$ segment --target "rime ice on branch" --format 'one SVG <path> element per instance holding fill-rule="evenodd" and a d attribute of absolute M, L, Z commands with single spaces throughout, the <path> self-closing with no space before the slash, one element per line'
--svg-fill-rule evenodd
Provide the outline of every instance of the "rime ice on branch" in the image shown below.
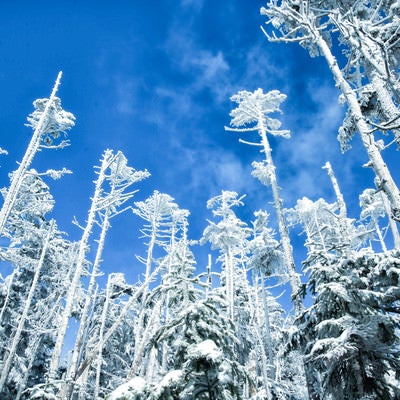
<path fill-rule="evenodd" d="M 240 142 L 251 145 L 261 147 L 265 155 L 265 160 L 261 162 L 253 162 L 254 171 L 253 175 L 261 181 L 264 185 L 271 186 L 278 220 L 278 225 L 285 262 L 292 291 L 292 296 L 297 312 L 302 308 L 301 297 L 301 283 L 300 278 L 296 270 L 293 256 L 293 252 L 286 224 L 284 218 L 283 206 L 279 191 L 275 169 L 272 157 L 272 151 L 267 136 L 267 134 L 289 138 L 291 133 L 287 130 L 280 130 L 281 123 L 278 119 L 272 118 L 267 114 L 280 111 L 279 105 L 286 99 L 286 95 L 282 94 L 277 89 L 264 94 L 261 88 L 253 92 L 245 91 L 240 91 L 235 95 L 231 97 L 231 100 L 237 103 L 238 107 L 231 111 L 230 116 L 232 117 L 231 124 L 232 128 L 225 127 L 226 130 L 237 132 L 257 132 L 262 140 L 256 143 L 245 141 L 240 138 Z"/>
<path fill-rule="evenodd" d="M 264 33 L 271 42 L 296 42 L 308 50 L 311 56 L 323 55 L 341 93 L 340 99 L 348 106 L 347 115 L 339 132 L 338 138 L 343 151 L 348 149 L 350 140 L 357 130 L 369 159 L 367 166 L 372 168 L 376 176 L 376 186 L 385 192 L 391 204 L 391 217 L 400 222 L 400 192 L 380 152 L 386 147 L 382 140 L 375 140 L 374 133 L 380 130 L 385 133 L 392 131 L 395 137 L 393 142 L 399 141 L 399 123 L 400 111 L 397 105 L 399 100 L 398 59 L 399 50 L 398 29 L 398 2 L 371 1 L 367 6 L 360 2 L 307 1 L 287 0 L 277 1 L 271 0 L 261 10 L 261 14 L 267 17 L 270 33 L 263 28 Z M 334 53 L 335 49 L 346 46 L 343 52 L 347 57 L 347 64 L 341 69 Z M 331 45 L 339 37 L 335 47 Z"/>
<path fill-rule="evenodd" d="M 59 137 L 61 133 L 65 132 L 73 127 L 75 118 L 71 113 L 64 111 L 61 107 L 61 101 L 56 95 L 61 79 L 62 73 L 60 72 L 58 76 L 49 99 L 37 99 L 34 103 L 35 110 L 28 118 L 29 125 L 35 130 L 24 156 L 17 169 L 12 176 L 11 183 L 5 197 L 4 203 L 0 212 L 0 236 L 4 231 L 5 225 L 24 179 L 25 175 L 29 168 L 37 152 L 42 148 L 62 148 L 69 144 L 66 140 L 54 146 L 53 141 Z"/>

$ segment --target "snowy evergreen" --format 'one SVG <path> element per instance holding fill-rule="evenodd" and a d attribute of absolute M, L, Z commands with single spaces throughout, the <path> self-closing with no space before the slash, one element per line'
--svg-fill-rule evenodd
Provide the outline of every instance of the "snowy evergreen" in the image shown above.
<path fill-rule="evenodd" d="M 313 56 L 324 57 L 340 92 L 339 101 L 348 107 L 337 137 L 343 152 L 350 149 L 353 136 L 358 132 L 374 174 L 374 186 L 359 194 L 360 215 L 351 215 L 331 163 L 324 164 L 336 200 L 300 198 L 285 210 L 269 137 L 290 138 L 289 130 L 281 130 L 281 121 L 270 115 L 278 112 L 286 96 L 277 90 L 241 90 L 232 96 L 231 124 L 225 130 L 255 135 L 256 141 L 239 140 L 260 149 L 265 159 L 253 161 L 251 175 L 272 190 L 272 206 L 265 201 L 266 210 L 247 210 L 244 196 L 223 188 L 205 204 L 214 217 L 205 222 L 202 238 L 191 238 L 190 211 L 179 207 L 172 196 L 155 190 L 145 200 L 132 201 L 138 183 L 150 175 L 147 170 L 135 171 L 121 151 L 105 150 L 95 172 L 94 188 L 85 222 L 72 222 L 82 230 L 79 242 L 70 241 L 50 215 L 57 203 L 50 191 L 51 181 L 71 172 L 65 168 L 40 172 L 31 167 L 39 150 L 60 149 L 70 144 L 62 136 L 75 125 L 75 117 L 61 107 L 61 100 L 56 96 L 61 78 L 60 72 L 49 99 L 37 99 L 27 122 L 34 132 L 18 169 L 10 174 L 9 186 L 1 189 L 4 200 L 0 213 L 0 261 L 3 268 L 0 278 L 0 398 L 6 400 L 313 400 L 400 399 L 400 237 L 397 224 L 400 220 L 400 193 L 383 158 L 383 151 L 391 145 L 400 146 L 399 112 L 399 1 L 328 1 L 268 0 L 261 11 L 267 22 L 264 33 L 271 42 L 297 42 Z M 126 217 L 126 211 L 142 222 L 142 227 L 133 227 L 144 246 L 132 249 L 132 272 L 126 276 L 112 263 L 103 267 L 103 256 L 113 217 Z M 300 262 L 292 246 L 293 235 L 300 226 L 306 253 Z M 199 243 L 204 253 L 210 252 L 207 267 L 196 262 L 195 249 Z M 270 220 L 270 207 L 276 214 L 276 227 Z M 289 299 L 285 301 L 285 286 L 290 285 Z M 101 271 L 112 271 L 100 282 Z M 67 329 L 73 321 L 76 329 Z"/>

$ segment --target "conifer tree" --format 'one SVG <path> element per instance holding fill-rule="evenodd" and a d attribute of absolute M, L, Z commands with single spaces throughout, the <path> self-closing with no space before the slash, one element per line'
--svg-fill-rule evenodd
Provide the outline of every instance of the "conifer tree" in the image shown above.
<path fill-rule="evenodd" d="M 261 183 L 267 186 L 271 186 L 275 209 L 277 214 L 278 226 L 284 259 L 292 292 L 292 297 L 297 312 L 302 309 L 301 298 L 302 285 L 294 263 L 293 252 L 287 227 L 284 218 L 283 203 L 281 198 L 274 165 L 272 157 L 272 151 L 268 139 L 267 134 L 289 138 L 291 133 L 286 130 L 280 130 L 281 123 L 278 119 L 272 118 L 267 114 L 280 111 L 279 105 L 285 100 L 286 96 L 277 90 L 274 90 L 264 94 L 261 88 L 253 92 L 244 91 L 240 91 L 235 95 L 231 97 L 231 100 L 237 103 L 238 107 L 232 110 L 230 114 L 232 119 L 230 124 L 232 128 L 225 127 L 225 130 L 239 132 L 257 132 L 261 138 L 260 142 L 253 143 L 240 140 L 243 143 L 261 147 L 266 159 L 262 162 L 253 162 L 254 171 L 253 175 L 261 181 Z"/>
<path fill-rule="evenodd" d="M 76 300 L 76 293 L 86 262 L 85 258 L 88 247 L 88 243 L 99 212 L 112 209 L 116 210 L 117 206 L 124 203 L 124 199 L 128 199 L 130 195 L 123 192 L 128 184 L 144 179 L 149 174 L 145 171 L 140 171 L 136 172 L 126 166 L 122 173 L 119 169 L 121 153 L 114 155 L 112 150 L 106 150 L 103 155 L 100 168 L 98 167 L 98 177 L 95 183 L 95 189 L 88 215 L 86 226 L 83 228 L 83 232 L 77 252 L 75 269 L 72 281 L 68 293 L 62 319 L 58 333 L 54 351 L 49 369 L 49 378 L 50 380 L 55 378 L 59 362 L 69 320 L 72 314 L 73 307 Z M 104 190 L 104 184 L 108 181 L 115 182 L 117 185 L 115 189 L 117 192 L 108 197 Z M 124 182 L 122 188 L 118 188 L 118 183 L 121 178 Z M 122 193 L 117 191 L 121 189 Z"/>
<path fill-rule="evenodd" d="M 70 129 L 74 126 L 75 117 L 70 113 L 63 110 L 61 106 L 61 101 L 56 95 L 61 79 L 62 73 L 60 72 L 58 76 L 49 99 L 37 99 L 34 103 L 35 110 L 28 118 L 29 125 L 33 128 L 34 132 L 30 142 L 21 162 L 17 170 L 13 173 L 10 186 L 7 191 L 5 196 L 3 205 L 0 211 L 0 235 L 4 234 L 5 225 L 13 207 L 28 170 L 29 169 L 36 154 L 40 149 L 47 148 L 62 148 L 69 144 L 67 141 L 61 141 L 59 144 L 53 145 L 54 140 L 60 137 L 60 134 Z"/>
<path fill-rule="evenodd" d="M 74 249 L 74 245 L 66 241 L 57 229 L 54 221 L 46 222 L 46 214 L 52 210 L 54 201 L 41 177 L 33 169 L 26 174 L 5 227 L 5 232 L 10 238 L 10 245 L 2 254 L 2 259 L 12 264 L 14 271 L 1 287 L 1 298 L 2 308 L 1 312 L 2 324 L 1 341 L 3 365 L 0 376 L 1 388 L 0 392 L 4 398 L 17 398 L 25 387 L 43 382 L 45 366 L 54 345 L 53 338 L 62 304 L 61 300 L 68 287 L 68 271 Z"/>
<path fill-rule="evenodd" d="M 390 172 L 381 155 L 382 146 L 375 140 L 374 133 L 376 129 L 369 121 L 358 95 L 358 91 L 352 87 L 352 82 L 346 78 L 345 67 L 341 69 L 334 54 L 336 48 L 331 46 L 334 31 L 338 28 L 340 32 L 347 31 L 349 36 L 346 40 L 355 39 L 349 46 L 349 57 L 363 52 L 364 62 L 361 66 L 367 71 L 371 71 L 370 79 L 379 78 L 376 89 L 378 91 L 384 87 L 389 88 L 383 80 L 392 81 L 392 76 L 396 76 L 395 71 L 388 69 L 390 63 L 386 55 L 396 53 L 398 48 L 391 22 L 395 15 L 397 9 L 395 5 L 391 7 L 382 6 L 384 2 L 373 2 L 373 7 L 357 2 L 348 6 L 337 7 L 335 2 L 326 2 L 328 8 L 324 9 L 318 1 L 306 2 L 294 0 L 283 0 L 279 2 L 271 0 L 260 12 L 268 18 L 267 23 L 271 25 L 271 33 L 264 32 L 270 41 L 281 42 L 297 42 L 309 50 L 311 56 L 322 55 L 325 59 L 331 71 L 342 98 L 348 107 L 348 115 L 339 131 L 339 140 L 344 151 L 348 148 L 348 143 L 356 130 L 359 134 L 363 145 L 367 153 L 369 161 L 368 165 L 372 168 L 376 176 L 376 186 L 385 192 L 391 204 L 392 218 L 400 222 L 400 192 Z M 358 23 L 357 15 L 369 15 L 367 24 L 372 28 L 378 19 L 377 27 L 385 27 L 385 22 L 389 20 L 386 41 L 381 41 L 383 47 L 379 48 L 380 39 L 375 41 L 374 35 L 364 29 L 365 25 Z M 392 100 L 396 90 L 382 96 L 381 105 L 387 100 Z M 392 111 L 388 126 L 392 124 L 397 117 Z M 339 23 L 336 27 L 331 21 L 336 18 Z M 385 10 L 390 11 L 386 19 Z"/>

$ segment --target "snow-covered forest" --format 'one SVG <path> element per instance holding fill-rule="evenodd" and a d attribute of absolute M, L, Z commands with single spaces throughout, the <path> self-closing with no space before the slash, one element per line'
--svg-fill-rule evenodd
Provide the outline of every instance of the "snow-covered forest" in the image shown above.
<path fill-rule="evenodd" d="M 201 237 L 190 237 L 189 215 L 197 211 L 181 209 L 172 195 L 154 189 L 152 195 L 139 202 L 136 193 L 152 171 L 135 169 L 135 160 L 129 160 L 121 151 L 105 149 L 94 169 L 90 207 L 84 220 L 72 222 L 81 230 L 80 240 L 71 240 L 50 216 L 55 204 L 51 189 L 52 181 L 72 172 L 66 169 L 35 170 L 35 158 L 40 151 L 43 156 L 71 145 L 65 136 L 77 122 L 73 113 L 65 110 L 58 93 L 62 78 L 61 71 L 48 98 L 37 99 L 26 122 L 33 131 L 24 155 L 2 190 L 3 202 L 0 213 L 0 399 L 5 400 L 74 400 L 97 399 L 120 400 L 170 400 L 174 399 L 245 400 L 400 399 L 400 192 L 394 176 L 385 162 L 385 152 L 400 146 L 400 1 L 325 1 L 271 0 L 260 10 L 265 20 L 260 35 L 277 47 L 294 42 L 308 50 L 310 57 L 320 57 L 327 63 L 346 113 L 338 132 L 338 143 L 343 153 L 351 153 L 352 137 L 358 136 L 369 162 L 363 166 L 373 171 L 374 181 L 359 194 L 360 216 L 349 216 L 340 183 L 328 159 L 324 167 L 337 201 L 301 199 L 285 208 L 270 138 L 290 141 L 291 132 L 279 120 L 287 96 L 274 88 L 238 91 L 231 96 L 230 123 L 224 130 L 239 136 L 243 146 L 255 146 L 252 174 L 270 201 L 270 209 L 253 210 L 252 219 L 242 220 L 238 211 L 247 202 L 244 195 L 224 189 L 206 203 L 210 215 Z M 99 282 L 104 273 L 103 256 L 113 218 L 124 218 L 128 212 L 136 215 L 143 223 L 136 230 L 144 247 L 135 250 L 135 270 L 142 273 L 133 285 L 116 267 Z M 208 266 L 197 263 L 192 247 L 198 243 L 208 256 Z M 301 262 L 292 241 L 300 230 L 306 251 Z M 290 305 L 284 299 L 283 292 L 290 291 Z"/>

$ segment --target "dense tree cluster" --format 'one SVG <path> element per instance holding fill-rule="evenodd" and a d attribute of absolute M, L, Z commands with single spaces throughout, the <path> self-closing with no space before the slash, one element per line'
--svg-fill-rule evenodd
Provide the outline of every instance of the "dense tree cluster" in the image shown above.
<path fill-rule="evenodd" d="M 366 188 L 360 195 L 360 218 L 350 218 L 337 180 L 329 161 L 325 164 L 337 201 L 300 199 L 289 209 L 284 208 L 268 135 L 290 137 L 290 131 L 281 130 L 281 122 L 275 116 L 286 96 L 278 91 L 240 91 L 231 98 L 237 107 L 232 110 L 229 132 L 256 132 L 259 142 L 240 141 L 260 148 L 265 158 L 254 162 L 252 175 L 271 190 L 278 234 L 270 227 L 268 210 L 255 210 L 253 221 L 242 221 L 234 211 L 244 205 L 244 197 L 227 190 L 207 201 L 212 217 L 198 241 L 216 253 L 214 264 L 210 255 L 207 270 L 199 270 L 191 247 L 195 242 L 188 234 L 188 210 L 181 209 L 170 195 L 156 191 L 144 201 L 131 202 L 135 190 L 131 187 L 149 176 L 149 172 L 134 170 L 122 153 L 106 149 L 95 171 L 94 192 L 84 227 L 80 241 L 70 242 L 48 215 L 55 205 L 47 181 L 60 178 L 69 170 L 39 172 L 31 168 L 37 151 L 64 147 L 70 143 L 59 138 L 74 125 L 74 115 L 63 110 L 57 94 L 61 73 L 49 98 L 36 100 L 28 122 L 35 132 L 18 169 L 10 175 L 10 185 L 2 191 L 4 202 L 0 212 L 1 262 L 12 273 L 0 278 L 0 397 L 5 400 L 82 400 L 86 399 L 139 400 L 205 399 L 209 400 L 320 399 L 400 399 L 400 237 L 396 226 L 400 218 L 400 193 L 380 152 L 391 145 L 400 145 L 399 70 L 400 28 L 398 1 L 326 1 L 270 0 L 260 12 L 268 18 L 264 34 L 273 42 L 297 42 L 313 55 L 325 57 L 348 111 L 337 136 L 343 150 L 348 151 L 353 134 L 359 133 L 375 175 L 375 188 Z M 131 211 L 144 221 L 141 231 L 146 253 L 136 258 L 145 272 L 136 284 L 127 284 L 123 273 L 110 273 L 105 288 L 97 284 L 110 219 Z M 301 266 L 296 266 L 289 231 L 297 225 L 303 230 L 307 252 Z M 290 286 L 293 311 L 284 307 L 276 294 L 283 285 Z M 68 324 L 74 318 L 78 327 L 73 344 L 66 343 Z"/>

